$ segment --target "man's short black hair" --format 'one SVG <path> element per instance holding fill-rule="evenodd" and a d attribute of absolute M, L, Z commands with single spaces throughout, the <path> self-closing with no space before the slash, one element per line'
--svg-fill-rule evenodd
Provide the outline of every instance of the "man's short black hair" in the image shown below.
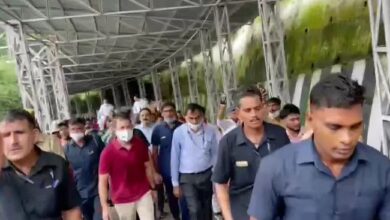
<path fill-rule="evenodd" d="M 196 103 L 190 103 L 187 105 L 186 112 L 186 113 L 191 112 L 199 111 L 201 114 L 205 115 L 205 108 L 202 106 Z"/>
<path fill-rule="evenodd" d="M 151 113 L 152 115 L 152 112 L 149 108 L 145 107 L 147 108 L 143 108 L 140 110 L 140 114 L 142 111 L 148 111 L 150 115 Z"/>
<path fill-rule="evenodd" d="M 173 107 L 171 108 L 176 109 L 176 107 L 174 103 L 170 102 L 167 102 L 163 104 L 161 108 L 161 110 L 162 112 L 165 108 L 169 107 Z"/>
<path fill-rule="evenodd" d="M 78 117 L 77 118 L 73 118 L 69 120 L 68 125 L 75 125 L 79 124 L 80 125 L 84 125 L 86 124 L 86 120 L 84 118 Z"/>
<path fill-rule="evenodd" d="M 240 105 L 240 100 L 246 97 L 259 97 L 259 98 L 263 103 L 263 97 L 260 90 L 256 87 L 255 86 L 251 86 L 245 89 L 240 92 L 239 91 L 238 98 L 239 102 L 238 103 L 238 108 Z"/>
<path fill-rule="evenodd" d="M 280 119 L 284 119 L 288 117 L 288 116 L 292 114 L 296 114 L 300 115 L 300 111 L 298 107 L 296 105 L 292 104 L 286 104 L 286 106 L 285 104 L 280 112 L 279 117 Z"/>
<path fill-rule="evenodd" d="M 59 125 L 56 126 L 61 127 L 68 127 L 68 121 L 63 121 L 57 124 Z"/>
<path fill-rule="evenodd" d="M 280 106 L 281 104 L 281 99 L 277 97 L 270 97 L 272 98 L 268 99 L 267 103 L 269 104 L 272 103 Z"/>
<path fill-rule="evenodd" d="M 331 74 L 316 84 L 311 91 L 310 96 L 310 104 L 316 107 L 333 108 L 350 108 L 351 106 L 359 104 L 362 105 L 364 101 L 364 96 L 365 90 L 363 86 L 359 85 L 357 81 L 351 79 L 344 74 Z"/>
<path fill-rule="evenodd" d="M 27 111 L 22 109 L 11 109 L 13 110 L 9 110 L 5 115 L 2 120 L 2 122 L 10 122 L 21 121 L 26 120 L 31 128 L 37 128 L 36 120 L 35 120 L 34 116 Z"/>
<path fill-rule="evenodd" d="M 130 120 L 128 111 L 120 111 L 115 114 L 114 115 L 114 119 L 127 120 L 129 120 L 131 123 L 131 120 Z"/>

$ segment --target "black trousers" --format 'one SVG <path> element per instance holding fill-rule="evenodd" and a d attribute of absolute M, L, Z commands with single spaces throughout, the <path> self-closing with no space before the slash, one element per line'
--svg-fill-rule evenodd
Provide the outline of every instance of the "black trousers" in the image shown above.
<path fill-rule="evenodd" d="M 195 174 L 180 174 L 180 186 L 183 194 L 187 203 L 191 220 L 212 220 L 212 196 L 213 192 L 212 188 L 211 175 L 212 175 L 211 168 L 203 172 Z"/>
<path fill-rule="evenodd" d="M 84 220 L 101 220 L 102 218 L 102 212 L 100 204 L 100 200 L 98 195 L 95 196 L 90 198 L 84 199 L 83 199 L 81 207 L 82 212 Z"/>

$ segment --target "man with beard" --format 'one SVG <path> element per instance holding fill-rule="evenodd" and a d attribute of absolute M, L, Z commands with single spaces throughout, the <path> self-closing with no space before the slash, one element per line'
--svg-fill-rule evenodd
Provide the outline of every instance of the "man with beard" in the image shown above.
<path fill-rule="evenodd" d="M 279 117 L 283 126 L 285 127 L 286 131 L 287 134 L 290 140 L 290 142 L 295 143 L 301 141 L 303 133 L 301 132 L 300 111 L 298 107 L 292 104 L 286 104 L 282 109 L 280 112 Z"/>

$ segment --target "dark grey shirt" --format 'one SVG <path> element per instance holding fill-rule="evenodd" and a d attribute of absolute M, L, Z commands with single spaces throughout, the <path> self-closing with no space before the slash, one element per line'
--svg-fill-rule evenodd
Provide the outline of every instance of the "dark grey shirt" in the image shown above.
<path fill-rule="evenodd" d="M 77 191 L 67 162 L 61 157 L 52 153 L 42 151 L 36 148 L 40 154 L 36 165 L 32 168 L 30 176 L 26 176 L 11 164 L 2 170 L 0 181 L 0 187 L 7 191 L 9 195 L 6 200 L 0 198 L 0 212 L 2 207 L 6 207 L 6 216 L 12 216 L 9 220 L 14 220 L 24 219 L 19 216 L 24 213 L 31 220 L 58 220 L 62 219 L 62 212 L 72 209 L 80 205 L 80 199 Z"/>
<path fill-rule="evenodd" d="M 390 220 L 390 160 L 372 147 L 359 143 L 353 156 L 350 161 L 344 168 L 340 177 L 336 178 L 320 159 L 312 140 L 289 145 L 262 160 L 256 178 L 248 213 L 259 220 L 272 220 L 279 216 L 284 220 L 385 220 Z"/>
<path fill-rule="evenodd" d="M 230 198 L 232 213 L 235 220 L 246 220 L 250 218 L 246 213 L 248 206 L 259 163 L 262 158 L 282 147 L 290 143 L 287 135 L 285 131 L 282 127 L 264 122 L 265 137 L 259 148 L 256 148 L 246 137 L 241 126 L 234 129 L 222 138 L 219 144 L 219 151 L 216 166 L 215 164 L 212 180 L 217 183 L 224 184 L 229 183 Z"/>

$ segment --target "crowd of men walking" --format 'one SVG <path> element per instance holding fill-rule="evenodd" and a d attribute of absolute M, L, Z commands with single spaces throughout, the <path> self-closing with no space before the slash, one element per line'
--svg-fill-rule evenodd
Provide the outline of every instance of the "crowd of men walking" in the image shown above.
<path fill-rule="evenodd" d="M 254 86 L 239 92 L 236 106 L 226 109 L 225 101 L 221 100 L 216 126 L 207 121 L 205 108 L 195 103 L 188 104 L 182 118 L 177 112 L 174 104 L 168 102 L 161 105 L 158 110 L 146 106 L 145 102 L 138 99 L 133 112 L 114 112 L 114 107 L 105 100 L 99 112 L 97 121 L 75 118 L 62 122 L 54 122 L 56 127 L 51 134 L 41 134 L 33 116 L 24 110 L 10 110 L 0 122 L 1 171 L 0 176 L 0 219 L 11 220 L 100 220 L 149 220 L 162 219 L 168 214 L 164 212 L 164 203 L 168 202 L 171 216 L 175 219 L 190 220 L 210 220 L 214 218 L 229 220 L 303 220 L 390 220 L 390 160 L 371 147 L 359 142 L 363 129 L 363 115 L 364 87 L 342 74 L 334 74 L 323 79 L 314 86 L 310 94 L 310 109 L 306 117 L 306 127 L 301 126 L 301 112 L 297 106 L 287 103 L 282 107 L 279 98 L 268 98 L 267 93 L 261 86 Z"/>

